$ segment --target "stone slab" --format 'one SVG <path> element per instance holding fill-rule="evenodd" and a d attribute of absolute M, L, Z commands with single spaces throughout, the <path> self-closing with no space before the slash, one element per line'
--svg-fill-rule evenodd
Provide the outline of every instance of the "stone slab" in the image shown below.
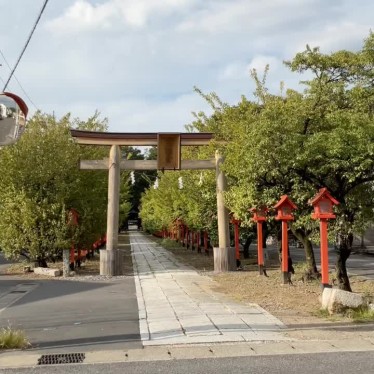
<path fill-rule="evenodd" d="M 35 268 L 34 269 L 34 273 L 40 275 L 44 275 L 53 277 L 57 277 L 61 275 L 61 270 L 53 268 L 47 268 L 37 267 Z"/>

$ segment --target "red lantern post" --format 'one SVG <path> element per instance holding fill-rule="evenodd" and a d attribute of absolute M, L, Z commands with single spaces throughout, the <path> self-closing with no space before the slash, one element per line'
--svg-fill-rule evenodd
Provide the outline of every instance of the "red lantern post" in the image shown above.
<path fill-rule="evenodd" d="M 320 240 L 321 262 L 322 288 L 329 287 L 328 260 L 328 241 L 327 230 L 328 220 L 336 217 L 333 212 L 333 206 L 339 204 L 339 202 L 331 196 L 327 189 L 328 188 L 321 188 L 319 191 L 309 202 L 314 208 L 314 213 L 312 213 L 312 219 L 320 219 Z"/>
<path fill-rule="evenodd" d="M 258 209 L 256 208 L 252 208 L 248 210 L 253 213 L 253 218 L 252 218 L 257 224 L 257 242 L 258 256 L 258 260 L 259 274 L 261 275 L 266 274 L 266 270 L 264 273 L 264 265 L 263 244 L 263 224 L 266 220 L 266 214 L 268 210 L 266 207 Z"/>
<path fill-rule="evenodd" d="M 288 272 L 288 226 L 287 222 L 293 220 L 294 218 L 291 211 L 297 209 L 297 207 L 291 200 L 287 195 L 283 195 L 276 205 L 274 207 L 277 211 L 278 215 L 274 219 L 282 221 L 282 264 L 283 284 L 289 283 Z"/>

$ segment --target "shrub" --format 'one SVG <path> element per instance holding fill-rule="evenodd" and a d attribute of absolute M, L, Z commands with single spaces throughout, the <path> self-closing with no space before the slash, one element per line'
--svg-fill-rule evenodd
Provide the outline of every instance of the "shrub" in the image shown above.
<path fill-rule="evenodd" d="M 2 328 L 0 330 L 0 349 L 17 349 L 15 348 L 21 349 L 26 348 L 30 346 L 30 344 L 24 332 L 20 330 L 14 330 L 9 326 L 10 327 Z"/>

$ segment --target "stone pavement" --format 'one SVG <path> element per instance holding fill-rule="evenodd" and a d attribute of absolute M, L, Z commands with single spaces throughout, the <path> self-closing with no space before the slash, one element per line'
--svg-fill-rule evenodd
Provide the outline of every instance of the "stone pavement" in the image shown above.
<path fill-rule="evenodd" d="M 359 334 L 348 339 L 318 340 L 289 339 L 282 334 L 286 331 L 283 323 L 255 304 L 242 304 L 233 302 L 230 298 L 213 290 L 215 282 L 208 277 L 198 273 L 191 268 L 178 263 L 173 255 L 139 232 L 130 233 L 140 325 L 143 346 L 122 346 L 118 349 L 94 350 L 90 347 L 76 344 L 73 352 L 83 352 L 85 356 L 84 364 L 148 361 L 163 361 L 183 359 L 195 359 L 207 358 L 259 356 L 312 353 L 353 352 L 374 351 L 374 338 L 370 336 L 364 338 Z M 0 353 L 0 372 L 4 368 L 29 368 L 23 372 L 31 372 L 42 355 L 68 352 L 57 347 L 52 350 L 41 349 L 5 351 Z M 75 297 L 84 298 L 84 305 L 92 308 L 92 301 L 87 298 L 87 294 L 77 290 Z M 116 304 L 131 303 L 127 296 L 122 298 L 117 291 Z M 104 304 L 106 313 L 113 313 L 113 305 Z M 113 329 L 119 329 L 118 324 L 107 323 Z M 136 310 L 133 323 L 137 325 L 138 315 Z M 66 371 L 72 370 L 72 364 L 67 364 Z M 120 287 L 122 282 L 114 282 L 115 287 Z M 115 320 L 111 314 L 112 320 L 121 323 L 122 319 Z"/>
<path fill-rule="evenodd" d="M 172 254 L 140 232 L 129 232 L 132 251 L 139 315 L 140 332 L 143 345 L 159 345 L 182 344 L 236 342 L 282 341 L 290 339 L 282 334 L 283 323 L 256 304 L 241 304 L 233 301 L 223 295 L 213 291 L 214 281 L 208 277 L 201 275 L 192 268 L 178 263 Z"/>

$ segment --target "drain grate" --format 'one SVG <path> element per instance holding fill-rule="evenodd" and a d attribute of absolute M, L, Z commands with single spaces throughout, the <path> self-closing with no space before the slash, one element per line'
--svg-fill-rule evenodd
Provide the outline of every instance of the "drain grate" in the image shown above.
<path fill-rule="evenodd" d="M 71 353 L 69 354 L 58 354 L 42 355 L 38 360 L 38 365 L 47 365 L 64 364 L 68 364 L 83 363 L 83 362 L 85 358 L 85 354 L 83 353 Z"/>

